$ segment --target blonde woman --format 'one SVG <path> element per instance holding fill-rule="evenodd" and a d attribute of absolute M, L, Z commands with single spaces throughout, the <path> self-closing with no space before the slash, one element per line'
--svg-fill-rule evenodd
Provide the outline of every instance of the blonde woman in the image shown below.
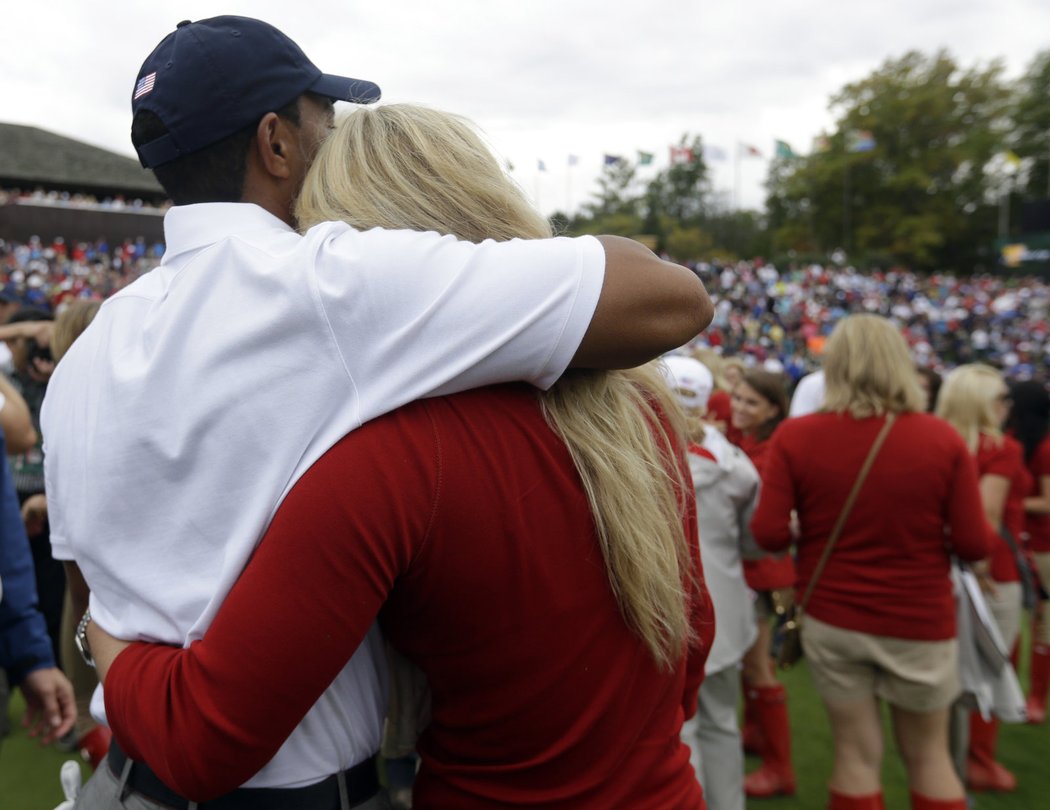
<path fill-rule="evenodd" d="M 1020 543 L 1025 526 L 1024 500 L 1033 483 L 1024 463 L 1024 451 L 1019 442 L 1001 431 L 1010 411 L 1010 392 L 1000 372 L 981 363 L 958 367 L 946 376 L 938 397 L 937 414 L 952 424 L 962 436 L 976 460 L 983 508 L 988 521 L 996 535 L 992 554 L 975 566 L 976 573 L 982 578 L 986 599 L 1008 649 L 1013 649 L 1018 639 L 1022 609 L 1020 574 L 1008 535 L 1014 544 Z M 977 713 L 971 713 L 969 727 L 969 747 L 966 769 L 968 786 L 975 791 L 1012 791 L 1016 786 L 1016 777 L 994 758 L 999 728 L 997 719 L 985 720 Z"/>
<path fill-rule="evenodd" d="M 378 615 L 390 643 L 425 672 L 433 694 L 432 719 L 419 739 L 420 768 L 412 806 L 471 808 L 522 806 L 569 809 L 622 807 L 703 808 L 702 794 L 678 735 L 684 715 L 692 715 L 713 625 L 698 561 L 695 515 L 679 441 L 680 414 L 655 371 L 574 374 L 543 396 L 521 386 L 504 386 L 414 403 L 355 430 L 310 469 L 285 498 L 258 550 L 202 641 L 183 651 L 137 643 L 121 654 L 106 675 L 107 711 L 122 747 L 151 765 L 163 781 L 189 798 L 205 801 L 233 788 L 262 766 L 349 658 Z M 343 219 L 358 228 L 431 228 L 456 239 L 531 238 L 549 235 L 549 225 L 526 202 L 473 130 L 460 118 L 414 106 L 393 105 L 350 113 L 322 148 L 300 196 L 299 223 Z M 95 649 L 104 669 L 113 650 Z"/>
<path fill-rule="evenodd" d="M 880 779 L 883 744 L 879 701 L 889 703 L 896 741 L 907 771 L 913 810 L 964 810 L 967 805 L 948 750 L 949 710 L 959 691 L 955 615 L 946 532 L 953 552 L 967 560 L 981 559 L 989 550 L 989 532 L 980 508 L 976 474 L 964 442 L 948 424 L 923 412 L 924 401 L 904 339 L 888 320 L 871 314 L 843 318 L 829 340 L 823 364 L 826 377 L 825 411 L 783 422 L 771 439 L 762 475 L 763 487 L 751 529 L 759 544 L 775 552 L 797 542 L 798 592 L 804 592 L 866 456 L 890 413 L 897 415 L 815 587 L 805 615 L 802 640 L 810 671 L 830 721 L 836 754 L 829 784 L 831 810 L 878 810 L 884 807 Z M 800 535 L 792 537 L 791 512 L 797 510 Z"/>

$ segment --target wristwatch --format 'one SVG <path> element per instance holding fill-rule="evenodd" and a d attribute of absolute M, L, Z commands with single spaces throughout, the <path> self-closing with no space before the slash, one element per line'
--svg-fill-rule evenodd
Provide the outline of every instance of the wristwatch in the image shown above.
<path fill-rule="evenodd" d="M 87 627 L 91 620 L 90 610 L 86 610 L 79 623 L 74 637 L 75 645 L 80 654 L 87 665 L 93 668 L 95 667 L 95 663 L 87 636 Z"/>

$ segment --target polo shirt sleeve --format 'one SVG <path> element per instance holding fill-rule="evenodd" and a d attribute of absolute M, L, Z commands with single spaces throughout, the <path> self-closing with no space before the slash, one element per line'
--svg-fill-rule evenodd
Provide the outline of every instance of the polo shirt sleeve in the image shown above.
<path fill-rule="evenodd" d="M 590 237 L 471 243 L 432 233 L 375 229 L 363 233 L 328 222 L 311 230 L 304 237 L 317 249 L 314 267 L 317 299 L 333 340 L 361 403 L 361 421 L 419 397 L 456 392 L 499 382 L 526 381 L 545 390 L 564 372 L 579 346 L 595 310 L 604 278 L 605 254 L 600 242 Z"/>

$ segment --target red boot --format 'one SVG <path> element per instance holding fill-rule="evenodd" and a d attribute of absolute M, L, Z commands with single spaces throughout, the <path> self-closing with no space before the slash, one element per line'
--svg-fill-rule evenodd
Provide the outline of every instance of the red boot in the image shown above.
<path fill-rule="evenodd" d="M 765 746 L 765 739 L 758 719 L 758 691 L 742 678 L 742 691 L 744 698 L 744 709 L 743 722 L 741 730 L 741 736 L 744 753 L 761 756 L 764 752 Z"/>
<path fill-rule="evenodd" d="M 924 796 L 913 791 L 910 793 L 911 799 L 911 806 L 912 810 L 967 810 L 968 806 L 966 798 L 962 797 L 955 799 L 936 799 Z"/>
<path fill-rule="evenodd" d="M 882 792 L 865 796 L 856 796 L 841 794 L 829 789 L 829 801 L 826 810 L 885 810 Z"/>
<path fill-rule="evenodd" d="M 791 758 L 791 743 L 786 700 L 786 692 L 782 684 L 771 687 L 754 687 L 759 722 L 766 744 L 761 767 L 744 778 L 745 795 L 752 798 L 764 798 L 780 795 L 794 795 L 796 787 Z"/>
<path fill-rule="evenodd" d="M 978 713 L 972 712 L 970 718 L 970 738 L 967 762 L 967 787 L 976 792 L 1012 792 L 1016 787 L 1016 778 L 1001 764 L 995 760 L 995 752 L 998 730 L 998 720 L 984 721 Z"/>
<path fill-rule="evenodd" d="M 1030 667 L 1030 689 L 1027 704 L 1027 722 L 1031 724 L 1041 724 L 1045 721 L 1047 696 L 1050 689 L 1050 646 L 1043 644 L 1035 644 L 1032 649 Z"/>

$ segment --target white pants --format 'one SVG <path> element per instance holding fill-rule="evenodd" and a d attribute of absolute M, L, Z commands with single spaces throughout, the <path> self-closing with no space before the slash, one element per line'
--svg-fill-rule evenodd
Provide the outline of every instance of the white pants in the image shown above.
<path fill-rule="evenodd" d="M 707 675 L 700 689 L 697 715 L 683 724 L 682 739 L 691 749 L 691 762 L 703 788 L 708 810 L 745 810 L 745 798 L 743 786 L 744 772 L 744 761 L 737 714 L 740 686 L 740 673 L 737 667 L 732 666 Z"/>

